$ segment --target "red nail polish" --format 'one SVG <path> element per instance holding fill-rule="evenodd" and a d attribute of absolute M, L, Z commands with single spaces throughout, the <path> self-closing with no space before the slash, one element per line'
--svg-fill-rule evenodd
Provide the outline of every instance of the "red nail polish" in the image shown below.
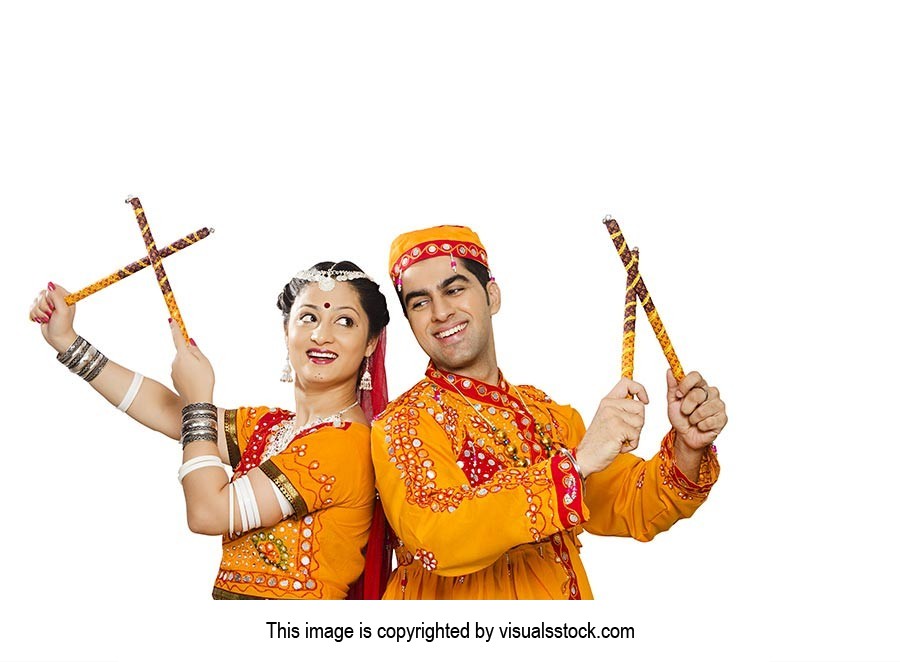
<path fill-rule="evenodd" d="M 56 288 L 53 282 L 48 282 L 48 289 L 52 291 L 56 289 Z"/>
<path fill-rule="evenodd" d="M 196 346 L 198 346 L 197 345 L 193 338 L 192 339 L 191 337 L 189 341 L 191 345 Z"/>
<path fill-rule="evenodd" d="M 171 324 L 173 320 L 172 318 L 168 318 L 168 323 Z"/>

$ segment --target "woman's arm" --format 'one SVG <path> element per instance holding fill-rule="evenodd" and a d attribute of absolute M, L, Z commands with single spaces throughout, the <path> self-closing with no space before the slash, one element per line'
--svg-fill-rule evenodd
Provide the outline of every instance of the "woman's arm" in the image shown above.
<path fill-rule="evenodd" d="M 124 409 L 129 416 L 145 426 L 176 440 L 181 439 L 181 409 L 183 405 L 179 395 L 155 380 L 144 378 L 132 371 L 110 360 L 96 377 L 89 382 L 90 386 L 114 406 Z M 43 337 L 59 354 L 63 354 L 75 341 L 78 336 L 73 327 L 76 305 L 68 306 L 64 298 L 70 293 L 62 287 L 52 283 L 36 297 L 30 312 L 30 318 L 40 324 Z M 219 441 L 221 457 L 226 460 L 228 456 L 223 432 Z M 130 402 L 125 398 L 134 395 Z M 219 429 L 224 431 L 224 426 L 220 424 Z"/>
<path fill-rule="evenodd" d="M 190 344 L 185 342 L 178 327 L 170 323 L 176 354 L 172 367 L 173 384 L 186 402 L 191 403 L 178 416 L 183 448 L 183 462 L 180 474 L 187 509 L 188 525 L 193 532 L 214 535 L 242 533 L 255 528 L 271 526 L 294 513 L 293 509 L 274 484 L 258 467 L 233 481 L 229 480 L 224 464 L 220 460 L 223 434 L 223 411 L 210 404 L 214 388 L 214 374 L 211 364 L 191 339 Z"/>

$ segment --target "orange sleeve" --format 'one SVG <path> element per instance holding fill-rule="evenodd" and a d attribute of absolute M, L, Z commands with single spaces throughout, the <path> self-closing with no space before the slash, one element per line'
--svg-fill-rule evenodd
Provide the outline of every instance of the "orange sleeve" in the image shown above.
<path fill-rule="evenodd" d="M 662 440 L 660 451 L 651 460 L 644 460 L 632 454 L 621 454 L 605 469 L 588 476 L 585 487 L 585 500 L 590 516 L 583 526 L 588 531 L 593 534 L 631 537 L 641 541 L 649 541 L 657 534 L 668 529 L 680 519 L 690 517 L 704 501 L 719 474 L 719 467 L 714 451 L 708 449 L 701 464 L 700 483 L 694 483 L 685 477 L 675 464 L 673 447 L 675 438 L 675 430 L 670 430 Z M 568 407 L 570 411 L 570 445 L 575 448 L 584 436 L 585 426 L 578 412 Z"/>
<path fill-rule="evenodd" d="M 387 518 L 405 547 L 428 569 L 439 575 L 454 576 L 472 573 L 491 564 L 511 547 L 544 539 L 553 533 L 579 525 L 586 519 L 581 482 L 571 462 L 562 452 L 528 467 L 498 469 L 489 479 L 474 483 L 468 478 L 459 455 L 460 439 L 451 436 L 442 424 L 415 401 L 407 400 L 392 405 L 372 427 L 372 452 L 377 484 Z"/>
<path fill-rule="evenodd" d="M 368 428 L 362 425 L 346 423 L 340 427 L 327 426 L 296 440 L 283 451 L 260 464 L 260 469 L 271 479 L 292 505 L 297 517 L 335 506 L 352 507 L 370 507 L 374 497 L 374 477 L 369 454 L 369 439 Z"/>

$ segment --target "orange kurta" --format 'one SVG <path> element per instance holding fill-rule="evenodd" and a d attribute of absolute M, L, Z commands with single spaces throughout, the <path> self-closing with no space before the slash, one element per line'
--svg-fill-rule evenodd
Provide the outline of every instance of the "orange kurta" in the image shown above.
<path fill-rule="evenodd" d="M 364 562 L 363 551 L 371 523 L 374 500 L 374 480 L 369 451 L 369 428 L 357 423 L 346 423 L 338 427 L 326 423 L 303 431 L 280 453 L 260 463 L 265 445 L 282 425 L 292 425 L 291 413 L 283 410 L 258 407 L 225 411 L 225 432 L 235 478 L 258 466 L 275 484 L 293 507 L 295 514 L 272 527 L 253 530 L 233 539 L 223 538 L 223 557 L 212 595 L 219 599 L 343 599 L 349 586 L 362 573 Z"/>
<path fill-rule="evenodd" d="M 591 475 L 584 486 L 562 448 L 575 449 L 586 431 L 581 416 L 571 407 L 557 404 L 535 387 L 512 387 L 502 377 L 497 387 L 460 376 L 441 374 L 430 365 L 425 379 L 393 402 L 372 426 L 372 452 L 377 484 L 388 520 L 402 541 L 397 550 L 398 568 L 391 577 L 385 599 L 573 599 L 593 597 L 578 551 L 580 531 L 648 540 L 698 508 L 718 474 L 718 465 L 711 451 L 701 466 L 701 484 L 693 484 L 676 469 L 673 456 L 674 432 L 666 435 L 659 454 L 647 462 L 633 455 L 621 455 L 605 470 Z M 513 455 L 491 426 L 514 443 L 518 459 L 527 459 L 528 466 L 516 467 Z M 542 434 L 551 445 L 549 452 L 539 441 Z"/>

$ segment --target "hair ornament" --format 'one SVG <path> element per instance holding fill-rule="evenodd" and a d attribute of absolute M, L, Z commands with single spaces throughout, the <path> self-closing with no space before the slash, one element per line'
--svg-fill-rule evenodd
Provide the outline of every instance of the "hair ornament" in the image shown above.
<path fill-rule="evenodd" d="M 337 282 L 341 282 L 359 279 L 365 279 L 375 282 L 372 278 L 362 271 L 357 271 L 335 270 L 331 268 L 327 270 L 309 269 L 300 271 L 295 276 L 296 279 L 309 282 L 316 282 L 321 291 L 327 291 L 333 290 Z"/>

